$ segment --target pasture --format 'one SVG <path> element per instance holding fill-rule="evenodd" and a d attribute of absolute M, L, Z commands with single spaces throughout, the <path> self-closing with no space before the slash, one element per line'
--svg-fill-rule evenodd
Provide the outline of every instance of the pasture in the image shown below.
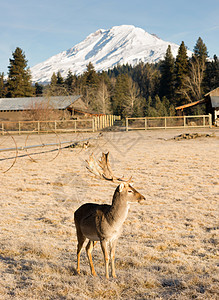
<path fill-rule="evenodd" d="M 10 161 L 2 159 L 10 153 L 0 153 L 0 171 L 1 182 L 0 205 L 0 298 L 4 300 L 9 299 L 162 299 L 218 299 L 219 273 L 218 249 L 219 217 L 218 213 L 219 187 L 219 131 L 215 129 L 170 130 L 119 132 L 104 132 L 102 137 L 97 140 L 91 140 L 88 148 L 64 148 L 54 160 L 55 152 L 34 155 L 35 162 L 25 155 L 18 158 L 13 167 L 6 173 L 1 172 L 10 166 Z M 81 275 L 76 275 L 76 248 L 77 242 L 73 217 L 74 212 L 83 202 L 110 203 L 116 186 L 110 182 L 94 178 L 87 170 L 84 161 L 93 152 L 98 159 L 102 152 L 109 151 L 112 169 L 117 176 L 132 177 L 133 186 L 146 197 L 145 204 L 133 204 L 124 225 L 122 234 L 118 241 L 115 260 L 117 279 L 106 279 L 103 256 L 99 243 L 94 248 L 93 259 L 97 277 L 91 277 L 85 248 L 81 256 Z M 200 137 L 196 139 L 173 140 L 173 137 L 184 132 L 215 133 L 215 137 Z M 33 144 L 39 144 L 39 139 L 43 139 L 47 142 L 54 142 L 53 135 L 37 136 L 31 137 Z M 18 147 L 25 144 L 26 136 L 15 136 Z M 64 134 L 59 136 L 61 141 L 74 139 L 74 134 Z M 95 133 L 75 135 L 76 139 L 95 137 Z M 0 136 L 1 147 L 10 147 L 10 139 L 3 141 Z M 22 150 L 17 155 L 23 155 Z"/>

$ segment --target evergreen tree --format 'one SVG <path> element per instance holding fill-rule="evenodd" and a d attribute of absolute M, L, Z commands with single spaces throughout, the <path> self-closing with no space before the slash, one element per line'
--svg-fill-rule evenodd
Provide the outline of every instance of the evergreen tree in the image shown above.
<path fill-rule="evenodd" d="M 141 63 L 134 67 L 132 71 L 132 76 L 133 80 L 137 83 L 140 89 L 141 96 L 147 99 L 149 96 L 154 97 L 157 93 L 158 95 L 160 84 L 160 72 L 157 67 L 156 65 L 147 63 L 146 64 L 142 63 Z"/>
<path fill-rule="evenodd" d="M 127 99 L 129 92 L 129 78 L 127 74 L 122 74 L 117 77 L 115 86 L 114 90 L 113 101 L 113 110 L 114 114 L 121 115 L 123 118 L 125 115 L 124 108 L 126 107 L 127 103 Z"/>
<path fill-rule="evenodd" d="M 183 81 L 185 77 L 188 73 L 188 61 L 187 50 L 185 45 L 183 41 L 182 42 L 178 50 L 178 53 L 176 57 L 175 67 L 176 71 L 176 88 L 180 89 L 180 88 L 182 85 Z"/>
<path fill-rule="evenodd" d="M 43 86 L 37 83 L 35 83 L 35 95 L 38 96 L 42 96 L 43 92 Z"/>
<path fill-rule="evenodd" d="M 160 69 L 161 73 L 160 88 L 160 94 L 162 97 L 165 96 L 172 101 L 174 98 L 174 86 L 175 82 L 174 67 L 175 60 L 172 54 L 171 50 L 171 46 L 169 45 L 167 49 L 166 54 L 164 60 L 161 65 Z"/>
<path fill-rule="evenodd" d="M 189 76 L 187 77 L 186 88 L 186 94 L 189 101 L 194 101 L 199 100 L 203 97 L 204 93 L 204 78 L 206 78 L 206 69 L 207 59 L 208 55 L 207 48 L 202 39 L 199 37 L 194 48 L 194 56 L 193 54 L 191 61 L 190 59 L 189 72 Z"/>
<path fill-rule="evenodd" d="M 215 55 L 214 54 L 213 61 L 207 62 L 206 68 L 205 79 L 204 78 L 205 84 L 205 91 L 207 92 L 212 90 L 218 87 L 219 87 L 219 60 L 217 56 Z"/>
<path fill-rule="evenodd" d="M 8 61 L 10 61 L 9 70 L 8 83 L 7 81 L 8 91 L 8 97 L 29 97 L 33 96 L 34 90 L 31 84 L 31 76 L 30 71 L 27 67 L 27 61 L 25 57 L 25 55 L 21 48 L 17 47 L 14 53 L 12 53 L 13 58 Z"/>
<path fill-rule="evenodd" d="M 60 72 L 57 72 L 57 76 L 54 71 L 51 77 L 51 80 L 50 85 L 49 85 L 45 88 L 44 89 L 44 94 L 46 97 L 55 96 L 59 96 L 68 95 L 68 92 L 64 84 L 64 80 L 61 75 Z"/>
<path fill-rule="evenodd" d="M 4 98 L 6 95 L 6 86 L 4 80 L 4 73 L 0 73 L 0 98 Z"/>
<path fill-rule="evenodd" d="M 200 36 L 197 41 L 195 46 L 194 47 L 194 56 L 198 58 L 201 62 L 206 62 L 208 55 L 207 47 L 206 46 Z"/>
<path fill-rule="evenodd" d="M 64 80 L 62 76 L 61 77 L 61 73 L 62 72 L 58 71 L 56 77 L 57 77 L 57 81 L 56 84 L 59 85 L 63 85 L 64 84 Z"/>
<path fill-rule="evenodd" d="M 55 87 L 57 83 L 57 77 L 54 71 L 51 78 L 50 86 L 51 86 Z"/>
<path fill-rule="evenodd" d="M 91 62 L 87 65 L 87 69 L 85 73 L 84 72 L 85 81 L 87 86 L 94 87 L 94 88 L 98 86 L 99 80 L 98 76 L 92 63 Z"/>
<path fill-rule="evenodd" d="M 163 102 L 162 103 L 158 95 L 156 95 L 154 101 L 154 106 L 156 110 L 156 116 L 160 117 L 165 116 L 167 116 L 168 115 L 167 110 Z"/>
<path fill-rule="evenodd" d="M 87 65 L 87 69 L 84 73 L 80 78 L 80 83 L 84 101 L 87 106 L 89 105 L 92 109 L 96 110 L 96 95 L 98 87 L 99 82 L 99 78 L 92 63 L 91 62 Z"/>
<path fill-rule="evenodd" d="M 146 103 L 145 112 L 145 116 L 148 117 L 156 117 L 157 115 L 156 109 L 153 106 L 153 101 L 151 96 L 149 96 Z"/>
<path fill-rule="evenodd" d="M 183 90 L 184 82 L 187 75 L 188 77 L 188 61 L 187 50 L 185 45 L 183 41 L 178 49 L 178 53 L 176 59 L 175 65 L 176 81 L 176 94 L 177 92 L 176 99 L 176 103 L 174 104 L 181 105 L 183 101 L 183 95 L 182 88 Z"/>
<path fill-rule="evenodd" d="M 64 82 L 67 87 L 67 88 L 69 92 L 69 93 L 74 92 L 74 91 L 76 88 L 76 82 L 77 78 L 75 74 L 74 76 L 71 71 L 72 70 L 69 70 L 66 78 Z"/>

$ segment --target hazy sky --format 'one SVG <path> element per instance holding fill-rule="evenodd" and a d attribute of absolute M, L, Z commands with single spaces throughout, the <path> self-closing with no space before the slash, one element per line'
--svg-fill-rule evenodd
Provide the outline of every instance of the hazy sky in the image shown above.
<path fill-rule="evenodd" d="M 89 34 L 101 28 L 108 29 L 117 25 L 134 25 L 143 29 L 150 33 L 154 33 L 164 40 L 180 44 L 183 40 L 187 47 L 192 51 L 199 36 L 202 38 L 208 49 L 209 54 L 212 58 L 215 53 L 219 57 L 219 0 L 149 0 L 79 0 L 4 0 L 0 0 L 0 72 L 8 73 L 9 60 L 17 46 L 24 50 L 29 67 L 30 67 L 45 60 L 51 56 L 68 49 L 85 39 Z"/>

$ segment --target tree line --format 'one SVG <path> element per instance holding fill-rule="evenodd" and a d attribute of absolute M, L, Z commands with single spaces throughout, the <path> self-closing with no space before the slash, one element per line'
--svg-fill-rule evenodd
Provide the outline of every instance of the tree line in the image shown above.
<path fill-rule="evenodd" d="M 150 117 L 175 115 L 175 107 L 198 100 L 202 99 L 203 95 L 213 89 L 219 87 L 219 59 L 215 54 L 212 60 L 209 60 L 207 48 L 203 40 L 199 37 L 194 47 L 192 57 L 188 57 L 187 48 L 182 41 L 175 59 L 171 51 L 171 46 L 168 46 L 164 59 L 157 63 L 140 63 L 135 66 L 127 65 L 119 65 L 107 71 L 97 72 L 91 62 L 87 65 L 87 70 L 82 74 L 77 76 L 69 70 L 67 77 L 63 78 L 60 72 L 53 73 L 50 84 L 44 86 L 37 83 L 33 86 L 31 82 L 31 76 L 25 55 L 22 49 L 18 48 L 12 54 L 12 59 L 9 60 L 9 66 L 8 79 L 4 81 L 4 74 L 0 72 L 0 97 L 19 97 L 67 95 L 80 94 L 91 112 L 107 114 L 112 113 L 125 117 L 152 116 Z M 197 107 L 193 113 L 205 113 L 205 107 Z"/>

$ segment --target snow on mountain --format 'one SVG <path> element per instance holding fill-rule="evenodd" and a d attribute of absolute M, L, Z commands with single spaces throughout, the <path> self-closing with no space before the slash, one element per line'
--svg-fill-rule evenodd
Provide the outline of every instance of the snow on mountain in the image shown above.
<path fill-rule="evenodd" d="M 164 58 L 168 45 L 171 45 L 171 49 L 174 56 L 176 56 L 178 51 L 179 46 L 173 43 L 167 42 L 160 39 L 155 35 L 151 35 L 142 29 L 131 25 L 114 26 L 113 28 L 107 30 L 101 29 L 91 34 L 83 41 L 66 51 L 62 52 L 31 68 L 32 78 L 32 82 L 45 83 L 50 82 L 53 72 L 57 73 L 59 70 L 63 78 L 67 76 L 69 69 L 74 74 L 78 75 L 86 71 L 86 67 L 90 61 L 94 66 L 96 71 L 108 70 L 118 64 L 122 65 L 127 63 L 132 65 L 136 65 L 140 62 L 147 62 L 151 63 L 156 62 Z"/>

